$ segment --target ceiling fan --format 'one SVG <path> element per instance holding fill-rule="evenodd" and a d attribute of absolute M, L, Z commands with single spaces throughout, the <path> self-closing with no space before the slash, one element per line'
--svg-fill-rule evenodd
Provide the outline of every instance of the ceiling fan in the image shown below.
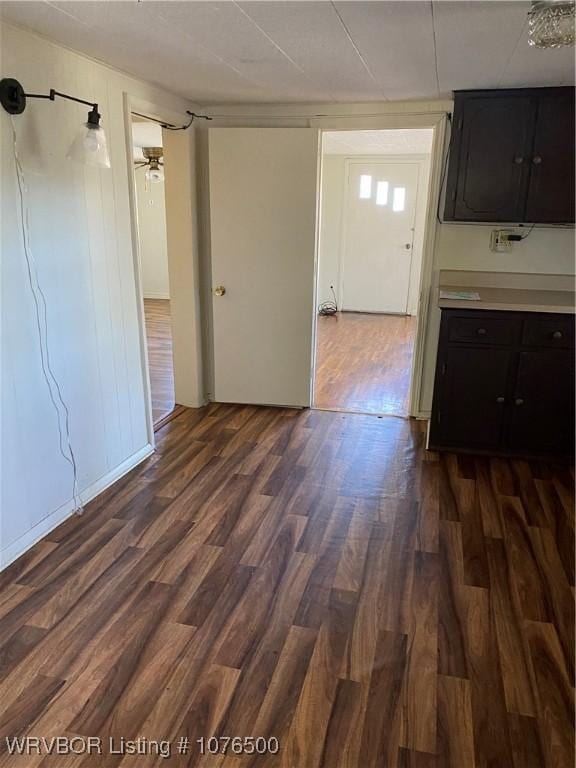
<path fill-rule="evenodd" d="M 142 161 L 135 161 L 136 169 L 142 168 L 146 168 L 145 175 L 148 182 L 160 182 L 164 180 L 163 159 L 163 147 L 142 147 L 142 153 L 145 159 Z"/>

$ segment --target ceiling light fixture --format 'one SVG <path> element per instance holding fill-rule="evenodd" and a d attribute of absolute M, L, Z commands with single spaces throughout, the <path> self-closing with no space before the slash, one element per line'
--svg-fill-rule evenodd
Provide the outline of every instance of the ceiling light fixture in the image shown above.
<path fill-rule="evenodd" d="M 529 37 L 528 42 L 531 46 L 543 49 L 550 48 L 559 48 L 565 46 L 573 46 L 575 42 L 575 3 L 562 1 L 536 1 L 532 3 L 532 7 L 528 14 L 529 30 Z"/>
<path fill-rule="evenodd" d="M 71 96 L 51 89 L 48 94 L 27 94 L 20 83 L 12 78 L 2 78 L 0 82 L 0 104 L 11 115 L 20 114 L 25 110 L 28 98 L 53 100 L 58 97 L 86 105 L 91 107 L 86 121 L 71 146 L 67 156 L 68 158 L 78 162 L 99 167 L 110 168 L 110 162 L 105 133 L 100 123 L 101 116 L 98 110 L 98 104 Z"/>
<path fill-rule="evenodd" d="M 135 161 L 136 168 L 146 168 L 145 176 L 147 181 L 152 183 L 164 181 L 163 159 L 163 147 L 143 147 L 142 151 L 145 161 Z"/>

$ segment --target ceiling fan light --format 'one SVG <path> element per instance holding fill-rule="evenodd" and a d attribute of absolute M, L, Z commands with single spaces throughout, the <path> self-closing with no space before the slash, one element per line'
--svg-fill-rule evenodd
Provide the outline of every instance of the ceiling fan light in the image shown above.
<path fill-rule="evenodd" d="M 151 183 L 156 183 L 164 181 L 164 172 L 162 168 L 158 167 L 150 167 L 145 171 L 146 180 Z"/>
<path fill-rule="evenodd" d="M 110 168 L 110 159 L 108 151 L 105 131 L 101 126 L 87 121 L 83 126 L 75 138 L 68 152 L 67 157 L 72 160 L 87 165 L 104 168 Z"/>
<path fill-rule="evenodd" d="M 563 1 L 538 1 L 532 3 L 531 9 L 528 14 L 529 30 L 529 37 L 528 42 L 531 46 L 543 49 L 550 48 L 559 48 L 565 46 L 573 46 L 576 40 L 575 27 L 575 3 Z"/>

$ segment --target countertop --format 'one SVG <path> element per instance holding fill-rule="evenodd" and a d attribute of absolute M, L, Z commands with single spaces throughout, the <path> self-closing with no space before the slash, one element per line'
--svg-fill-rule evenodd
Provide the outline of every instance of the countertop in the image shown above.
<path fill-rule="evenodd" d="M 438 303 L 439 308 L 448 308 L 478 310 L 494 310 L 575 314 L 575 301 L 574 280 L 573 276 L 555 275 L 530 275 L 506 273 L 488 273 L 457 271 L 441 271 L 439 277 L 439 291 L 461 291 L 474 292 L 480 294 L 480 300 L 451 299 L 439 298 Z"/>

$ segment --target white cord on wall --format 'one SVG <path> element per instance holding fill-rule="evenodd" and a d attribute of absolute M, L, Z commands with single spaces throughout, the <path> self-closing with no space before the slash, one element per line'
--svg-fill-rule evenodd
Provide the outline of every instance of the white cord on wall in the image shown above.
<path fill-rule="evenodd" d="M 83 508 L 78 486 L 78 475 L 77 464 L 71 441 L 69 409 L 62 395 L 61 388 L 51 366 L 49 349 L 47 307 L 46 299 L 40 283 L 37 267 L 30 245 L 29 207 L 27 200 L 27 190 L 23 168 L 18 155 L 16 130 L 13 116 L 10 115 L 12 131 L 14 156 L 19 194 L 22 237 L 27 269 L 28 280 L 35 307 L 35 316 L 41 355 L 41 366 L 51 402 L 56 413 L 59 436 L 59 449 L 62 456 L 71 467 L 73 475 L 72 496 L 75 513 L 82 514 Z"/>

